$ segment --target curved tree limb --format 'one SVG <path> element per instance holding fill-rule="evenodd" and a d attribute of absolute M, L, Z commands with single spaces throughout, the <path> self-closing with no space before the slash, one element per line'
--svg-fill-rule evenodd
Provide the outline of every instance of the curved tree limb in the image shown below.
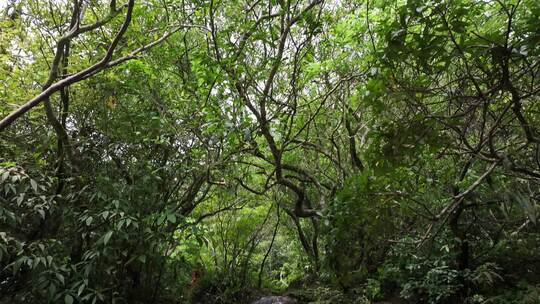
<path fill-rule="evenodd" d="M 101 26 L 104 21 L 100 21 L 88 26 L 78 27 L 78 21 L 73 29 L 61 38 L 58 45 L 59 55 L 55 56 L 55 60 L 51 68 L 51 72 L 42 92 L 5 117 L 0 122 L 0 132 L 12 124 L 17 119 L 34 107 L 48 99 L 53 94 L 68 86 L 88 78 L 104 70 L 135 58 L 141 53 L 159 44 L 164 41 L 181 28 L 205 28 L 200 26 L 192 25 L 178 25 L 171 30 L 165 33 L 158 39 L 144 46 L 139 48 L 124 56 L 114 60 L 112 58 L 120 40 L 124 35 L 131 21 L 135 0 L 129 0 L 127 7 L 127 11 L 126 16 L 122 25 L 109 46 L 105 55 L 101 60 L 89 67 L 55 82 L 57 74 L 58 65 L 62 56 L 62 51 L 67 41 L 77 35 L 84 32 Z"/>

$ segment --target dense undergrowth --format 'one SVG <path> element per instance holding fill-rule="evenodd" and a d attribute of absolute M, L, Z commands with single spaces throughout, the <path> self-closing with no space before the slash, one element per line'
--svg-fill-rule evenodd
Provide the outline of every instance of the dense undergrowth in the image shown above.
<path fill-rule="evenodd" d="M 360 1 L 286 0 L 7 0 L 0 3 L 0 303 L 93 303 L 250 303 L 267 295 L 283 295 L 302 303 L 540 304 L 540 93 L 540 3 L 536 0 L 364 0 Z"/>

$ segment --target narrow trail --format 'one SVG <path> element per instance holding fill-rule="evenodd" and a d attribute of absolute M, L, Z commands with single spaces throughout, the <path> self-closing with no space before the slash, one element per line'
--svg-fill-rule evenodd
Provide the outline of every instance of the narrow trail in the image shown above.
<path fill-rule="evenodd" d="M 306 303 L 310 304 L 321 303 L 331 303 L 326 301 L 322 302 L 318 301 L 319 302 L 301 302 L 289 296 L 265 296 L 251 303 L 252 304 L 299 304 Z M 372 302 L 371 304 L 403 304 L 404 302 L 400 299 L 396 297 L 393 297 L 383 301 Z"/>
<path fill-rule="evenodd" d="M 288 296 L 266 296 L 252 303 L 253 304 L 297 304 L 300 303 L 296 300 Z"/>

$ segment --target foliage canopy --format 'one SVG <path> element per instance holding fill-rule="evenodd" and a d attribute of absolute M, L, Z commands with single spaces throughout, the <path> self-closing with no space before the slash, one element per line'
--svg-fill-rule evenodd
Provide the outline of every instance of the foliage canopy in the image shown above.
<path fill-rule="evenodd" d="M 536 0 L 371 0 L 355 1 L 303 0 L 6 0 L 0 7 L 0 303 L 247 303 L 266 293 L 283 293 L 304 302 L 367 303 L 384 299 L 408 303 L 540 303 L 539 203 L 540 197 L 540 2 Z"/>

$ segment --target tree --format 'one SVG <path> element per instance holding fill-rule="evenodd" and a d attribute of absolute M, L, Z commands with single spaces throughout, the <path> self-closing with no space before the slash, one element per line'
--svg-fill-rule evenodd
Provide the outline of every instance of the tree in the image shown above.
<path fill-rule="evenodd" d="M 249 302 L 265 288 L 278 292 L 288 287 L 291 295 L 310 300 L 374 301 L 395 295 L 417 303 L 474 303 L 508 297 L 524 302 L 537 291 L 536 263 L 538 199 L 540 172 L 538 122 L 538 20 L 540 8 L 536 1 L 351 1 L 291 0 L 279 1 L 161 0 L 63 1 L 34 0 L 22 2 L 10 1 L 2 9 L 0 28 L 0 116 L 0 228 L 0 302 L 21 303 L 61 302 L 206 303 Z M 521 286 L 509 285 L 522 272 Z"/>

